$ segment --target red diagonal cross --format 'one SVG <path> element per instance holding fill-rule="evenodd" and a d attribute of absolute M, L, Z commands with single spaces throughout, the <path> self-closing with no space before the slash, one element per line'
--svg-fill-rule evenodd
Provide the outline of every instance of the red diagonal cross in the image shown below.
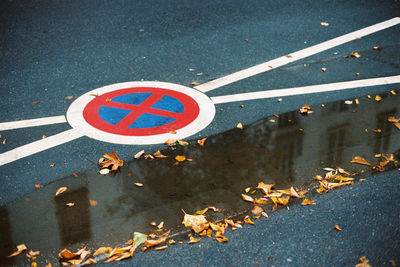
<path fill-rule="evenodd" d="M 135 121 L 144 113 L 147 113 L 167 117 L 178 119 L 183 115 L 180 113 L 172 112 L 164 110 L 152 108 L 155 103 L 161 100 L 164 94 L 160 92 L 154 92 L 144 101 L 140 105 L 136 105 L 123 103 L 114 102 L 112 101 L 104 103 L 103 106 L 123 109 L 132 111 L 120 121 L 116 126 L 124 128 L 127 128 Z"/>

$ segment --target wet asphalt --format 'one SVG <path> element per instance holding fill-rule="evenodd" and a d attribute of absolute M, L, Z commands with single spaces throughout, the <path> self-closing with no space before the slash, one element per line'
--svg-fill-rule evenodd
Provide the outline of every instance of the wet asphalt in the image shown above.
<path fill-rule="evenodd" d="M 395 1 L 279 1 L 233 1 L 121 1 L 105 2 L 3 1 L 0 10 L 0 48 L 2 60 L 0 64 L 0 122 L 64 115 L 73 99 L 95 88 L 119 82 L 147 80 L 165 81 L 189 86 L 193 80 L 202 83 L 400 15 L 399 3 Z M 396 204 L 399 197 L 399 171 L 395 169 L 381 174 L 360 173 L 367 180 L 320 196 L 315 196 L 316 206 L 291 205 L 289 210 L 282 209 L 272 212 L 268 220 L 260 219 L 256 225 L 228 233 L 229 242 L 223 245 L 207 238 L 196 244 L 171 246 L 165 251 L 149 251 L 135 255 L 133 259 L 116 264 L 136 266 L 354 266 L 361 256 L 367 256 L 372 266 L 392 266 L 390 259 L 400 265 L 399 223 L 400 207 Z M 81 219 L 72 230 L 63 224 L 63 216 L 67 211 L 51 199 L 52 210 L 39 217 L 40 212 L 49 208 L 44 196 L 66 181 L 77 189 L 74 198 L 80 197 L 82 202 L 106 195 L 115 196 L 111 191 L 123 192 L 106 208 L 111 219 L 119 216 L 116 207 L 122 203 L 122 212 L 128 219 L 130 211 L 151 209 L 151 201 L 163 194 L 156 188 L 166 180 L 147 178 L 155 184 L 152 192 L 131 198 L 127 197 L 132 191 L 128 172 L 133 173 L 135 179 L 146 179 L 146 175 L 135 176 L 135 172 L 151 172 L 151 167 L 131 164 L 112 180 L 94 181 L 98 168 L 95 164 L 102 153 L 114 151 L 127 162 L 131 162 L 133 155 L 142 149 L 153 153 L 165 145 L 139 146 L 116 145 L 83 137 L 73 141 L 0 167 L 0 196 L 2 223 L 3 254 L 7 256 L 9 248 L 30 239 L 49 246 L 48 253 L 57 254 L 57 247 L 79 246 L 89 240 L 95 244 L 121 244 L 123 237 L 143 226 L 153 216 L 124 221 L 117 219 L 93 227 L 94 236 L 84 236 L 79 230 L 89 226 Z M 279 103 L 276 98 L 217 105 L 214 121 L 205 129 L 187 140 L 193 142 L 202 137 L 214 137 L 216 150 L 207 157 L 214 157 L 215 170 L 201 178 L 215 188 L 223 188 L 224 169 L 232 171 L 229 164 L 244 168 L 249 150 L 229 157 L 219 151 L 235 151 L 234 144 L 252 144 L 259 134 L 259 129 L 245 142 L 234 128 L 239 121 L 253 130 L 262 118 L 273 119 L 273 114 L 292 114 L 306 103 L 318 111 L 323 103 L 337 103 L 325 111 L 330 117 L 314 121 L 315 125 L 295 124 L 294 128 L 304 127 L 310 143 L 302 147 L 303 158 L 290 174 L 278 169 L 290 170 L 290 164 L 265 169 L 261 161 L 252 168 L 263 173 L 250 170 L 227 181 L 235 184 L 233 192 L 238 193 L 245 184 L 256 182 L 258 178 L 277 179 L 285 186 L 289 178 L 305 187 L 314 174 L 321 172 L 321 168 L 347 165 L 352 156 L 361 155 L 372 158 L 374 153 L 395 153 L 399 150 L 395 128 L 391 128 L 393 138 L 379 138 L 370 132 L 352 144 L 340 142 L 341 129 L 384 128 L 389 126 L 381 123 L 383 114 L 398 115 L 399 100 L 387 92 L 399 89 L 398 85 L 383 85 L 342 91 L 285 97 Z M 400 39 L 398 25 L 276 69 L 211 91 L 206 95 L 213 96 L 398 75 L 400 67 Z M 7 142 L 0 146 L 0 153 L 71 128 L 67 123 L 0 132 Z M 390 103 L 362 111 L 360 123 L 345 115 L 353 111 L 343 104 L 345 100 L 359 98 L 362 102 L 374 102 L 366 95 L 386 94 Z M 288 157 L 285 153 L 294 149 L 284 145 L 289 140 L 299 145 L 302 141 L 289 131 L 271 129 L 269 137 L 282 145 L 261 147 L 270 152 L 280 151 L 276 157 L 263 159 L 268 162 Z M 175 196 L 182 202 L 174 207 L 203 208 L 187 194 Z M 240 201 L 227 204 L 227 216 L 237 215 L 246 210 Z M 179 178 L 169 180 L 170 194 L 174 188 L 184 191 L 192 184 L 182 183 Z M 336 131 L 332 137 L 306 132 L 319 127 L 323 133 Z M 48 236 L 67 236 L 50 241 L 37 233 L 48 230 Z M 208 166 L 199 164 L 187 169 L 192 175 L 198 167 L 205 171 Z M 356 51 L 362 55 L 358 59 L 342 57 Z M 18 229 L 28 229 L 33 226 L 39 229 L 23 235 Z M 68 218 L 87 213 L 88 207 L 84 207 Z M 158 206 L 168 203 L 169 196 L 157 200 Z M 158 220 L 171 211 L 158 209 Z M 15 261 L 7 264 L 24 266 L 27 261 Z M 207 205 L 213 197 L 207 196 L 199 203 Z M 35 217 L 47 223 L 36 224 L 29 222 Z M 35 184 L 44 185 L 43 194 L 34 188 Z M 371 50 L 376 45 L 384 46 L 380 52 Z M 344 231 L 338 232 L 332 228 L 337 223 Z M 159 170 L 169 170 L 171 165 L 161 165 Z M 220 203 L 234 197 L 225 198 L 222 190 Z M 328 27 L 320 26 L 323 21 L 330 22 Z M 199 192 L 209 191 L 210 187 L 204 186 Z M 176 217 L 171 225 L 180 224 Z M 72 179 L 75 172 L 81 180 Z M 30 204 L 25 203 L 26 197 L 31 197 Z M 201 160 L 201 153 L 192 153 Z M 213 180 L 215 171 L 219 178 Z M 311 116 L 300 120 L 315 119 Z M 55 167 L 48 166 L 55 161 Z"/>

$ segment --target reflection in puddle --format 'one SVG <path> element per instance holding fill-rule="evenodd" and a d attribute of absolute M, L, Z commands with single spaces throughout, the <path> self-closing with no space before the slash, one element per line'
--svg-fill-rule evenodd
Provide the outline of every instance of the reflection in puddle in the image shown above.
<path fill-rule="evenodd" d="M 71 250 L 82 247 L 86 242 L 92 250 L 102 245 L 117 246 L 129 239 L 134 231 L 149 233 L 156 229 L 148 223 L 165 221 L 165 228 L 171 229 L 174 234 L 186 231 L 181 223 L 183 216 L 182 209 L 189 213 L 211 206 L 222 208 L 224 212 L 211 214 L 208 219 L 214 220 L 240 215 L 248 211 L 251 206 L 240 198 L 244 188 L 257 185 L 259 181 L 276 184 L 276 188 L 288 188 L 295 185 L 301 189 L 310 187 L 313 175 L 322 174 L 322 168 L 339 166 L 351 172 L 359 173 L 367 168 L 350 164 L 350 160 L 357 155 L 373 160 L 374 153 L 399 153 L 400 131 L 387 121 L 388 116 L 398 116 L 397 109 L 400 98 L 388 94 L 379 103 L 365 97 L 361 98 L 360 104 L 347 104 L 343 101 L 330 103 L 322 107 L 313 107 L 314 113 L 303 117 L 296 111 L 270 117 L 247 126 L 242 130 L 236 128 L 224 133 L 209 137 L 203 148 L 194 141 L 187 147 L 178 146 L 174 149 L 167 148 L 162 153 L 168 155 L 169 159 L 139 160 L 131 161 L 117 173 L 104 176 L 92 172 L 82 173 L 77 177 L 66 177 L 33 192 L 0 208 L 0 263 L 4 265 L 26 264 L 25 255 L 9 259 L 4 257 L 12 252 L 17 244 L 24 243 L 31 249 L 42 251 L 37 262 L 44 265 L 48 260 L 56 264 L 58 252 L 67 246 Z M 183 155 L 194 160 L 176 164 L 175 155 Z M 68 191 L 55 198 L 54 194 L 60 186 L 68 186 Z M 134 182 L 144 183 L 144 187 L 137 187 Z M 67 207 L 65 203 L 74 203 L 74 207 Z M 89 204 L 96 200 L 98 205 Z"/>

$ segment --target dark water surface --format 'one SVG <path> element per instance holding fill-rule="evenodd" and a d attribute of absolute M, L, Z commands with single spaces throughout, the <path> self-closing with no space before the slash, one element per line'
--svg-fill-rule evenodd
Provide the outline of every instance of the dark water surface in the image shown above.
<path fill-rule="evenodd" d="M 155 226 L 148 225 L 150 221 L 165 222 L 165 228 L 172 230 L 172 236 L 186 231 L 181 222 L 183 218 L 182 208 L 189 214 L 211 205 L 222 209 L 221 213 L 210 214 L 210 219 L 216 220 L 245 214 L 252 207 L 240 197 L 245 187 L 255 187 L 259 181 L 276 184 L 276 188 L 283 189 L 296 186 L 300 189 L 309 189 L 315 186 L 312 176 L 324 174 L 323 168 L 328 167 L 334 168 L 339 166 L 361 177 L 371 174 L 367 167 L 351 164 L 350 160 L 355 156 L 362 156 L 375 164 L 374 153 L 394 153 L 398 156 L 400 149 L 400 130 L 387 121 L 388 116 L 399 116 L 398 107 L 400 103 L 400 97 L 386 94 L 379 103 L 364 96 L 359 98 L 361 104 L 347 104 L 343 101 L 312 107 L 313 113 L 306 116 L 300 115 L 299 110 L 266 118 L 251 125 L 244 125 L 243 131 L 237 128 L 208 138 L 203 148 L 193 141 L 187 147 L 177 145 L 174 149 L 166 147 L 162 153 L 170 157 L 166 159 L 139 159 L 128 162 L 118 171 L 104 176 L 92 171 L 61 179 L 5 205 L 0 207 L 0 265 L 29 265 L 25 254 L 7 260 L 6 256 L 15 251 L 15 246 L 23 242 L 31 249 L 42 252 L 36 261 L 40 266 L 49 261 L 57 265 L 57 253 L 64 248 L 75 250 L 87 243 L 90 250 L 102 246 L 120 246 L 131 237 L 134 231 L 146 233 L 154 232 Z M 176 164 L 175 155 L 184 155 L 192 160 Z M 67 186 L 68 190 L 55 198 L 55 193 L 60 186 Z M 89 200 L 97 200 L 98 206 L 91 206 Z M 137 187 L 134 182 L 144 183 L 144 187 Z M 73 202 L 75 207 L 66 207 L 68 202 Z"/>

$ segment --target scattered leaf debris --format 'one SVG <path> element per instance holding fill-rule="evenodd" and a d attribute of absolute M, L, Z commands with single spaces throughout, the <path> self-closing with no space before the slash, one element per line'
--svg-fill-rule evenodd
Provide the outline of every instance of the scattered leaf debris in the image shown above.
<path fill-rule="evenodd" d="M 67 187 L 61 187 L 56 191 L 55 196 L 57 196 L 65 192 L 66 190 L 67 192 Z"/>

